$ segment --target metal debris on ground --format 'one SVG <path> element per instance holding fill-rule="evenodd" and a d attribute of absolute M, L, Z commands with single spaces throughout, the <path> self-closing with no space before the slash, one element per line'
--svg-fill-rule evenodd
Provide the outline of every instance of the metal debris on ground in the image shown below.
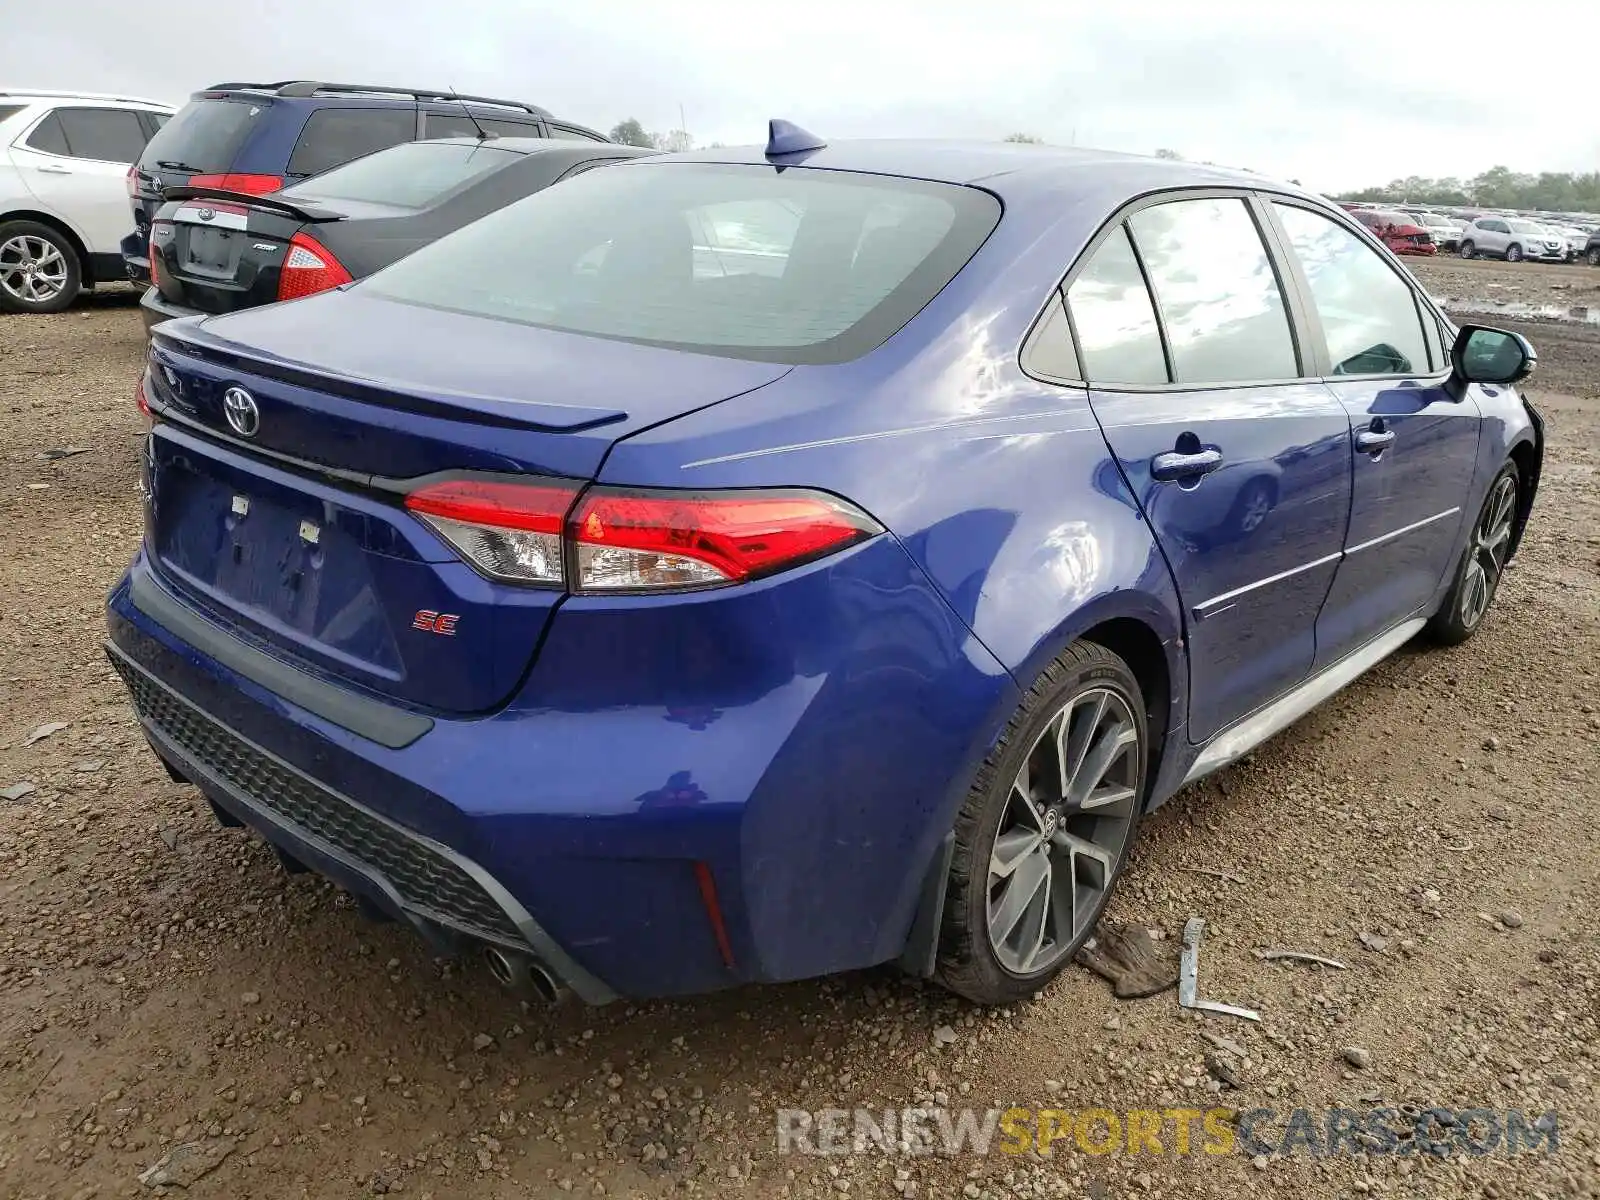
<path fill-rule="evenodd" d="M 93 447 L 81 446 L 69 446 L 65 447 L 45 449 L 39 456 L 46 460 L 55 461 L 90 452 Z"/>
<path fill-rule="evenodd" d="M 1143 926 L 1102 920 L 1093 938 L 1077 951 L 1075 960 L 1112 984 L 1114 995 L 1120 999 L 1146 998 L 1167 990 L 1179 982 L 1179 973 L 1170 951 Z"/>
<path fill-rule="evenodd" d="M 1234 883 L 1241 884 L 1245 882 L 1244 878 L 1237 874 L 1221 870 L 1199 867 L 1178 867 L 1180 872 L 1197 874 L 1215 878 Z"/>
<path fill-rule="evenodd" d="M 1334 959 L 1311 953 L 1277 949 L 1267 949 L 1253 951 L 1256 957 L 1264 961 L 1274 961 L 1283 960 L 1307 962 L 1342 970 L 1346 969 L 1346 964 Z"/>
<path fill-rule="evenodd" d="M 34 728 L 21 744 L 25 747 L 30 746 L 67 728 L 70 723 L 65 721 L 56 721 L 43 724 Z"/>
<path fill-rule="evenodd" d="M 1226 1037 L 1202 1029 L 1201 1035 L 1210 1045 L 1231 1054 L 1240 1059 L 1247 1059 L 1249 1055 L 1246 1049 L 1238 1043 Z"/>
<path fill-rule="evenodd" d="M 1179 1002 L 1182 1007 L 1255 1021 L 1260 1021 L 1260 1014 L 1254 1010 L 1199 998 L 1197 985 L 1199 946 L 1206 924 L 1204 918 L 1192 917 L 1185 923 L 1182 939 L 1182 953 L 1179 983 Z"/>

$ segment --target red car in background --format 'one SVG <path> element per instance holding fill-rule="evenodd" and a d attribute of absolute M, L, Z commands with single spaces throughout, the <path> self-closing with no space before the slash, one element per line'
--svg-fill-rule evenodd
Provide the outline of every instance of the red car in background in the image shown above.
<path fill-rule="evenodd" d="M 1353 209 L 1350 214 L 1364 224 L 1396 254 L 1424 255 L 1431 256 L 1437 254 L 1437 248 L 1430 233 L 1404 213 L 1380 209 Z"/>

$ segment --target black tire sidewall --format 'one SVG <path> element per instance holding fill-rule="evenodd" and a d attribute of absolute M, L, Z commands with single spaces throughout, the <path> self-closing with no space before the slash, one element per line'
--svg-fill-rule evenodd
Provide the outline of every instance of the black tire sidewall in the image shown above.
<path fill-rule="evenodd" d="M 1138 830 L 1150 782 L 1149 731 L 1142 692 L 1131 670 L 1119 657 L 1095 643 L 1077 643 L 1048 668 L 1028 693 L 1000 743 L 981 768 L 962 813 L 976 820 L 957 822 L 957 840 L 941 934 L 939 976 L 947 987 L 979 1003 L 1006 1003 L 1024 999 L 1039 991 L 1073 959 L 1077 945 L 1050 967 L 1028 976 L 1018 976 L 1000 965 L 990 945 L 987 930 L 988 857 L 1009 801 L 1012 783 L 1035 742 L 1069 697 L 1092 687 L 1110 687 L 1120 693 L 1133 713 L 1145 759 L 1140 764 L 1138 797 L 1122 853 L 1116 863 L 1096 920 L 1117 885 Z M 1095 924 L 1091 921 L 1078 943 L 1087 939 Z"/>
<path fill-rule="evenodd" d="M 1517 499 L 1520 505 L 1521 478 L 1514 463 L 1507 462 L 1496 474 L 1486 491 L 1483 503 L 1467 528 L 1452 584 L 1438 610 L 1430 620 L 1426 630 L 1434 640 L 1446 645 L 1454 645 L 1465 641 L 1481 628 L 1496 597 L 1506 568 L 1503 563 L 1500 574 L 1490 583 L 1491 590 L 1483 612 L 1476 623 L 1469 627 L 1461 620 L 1460 601 L 1473 551 L 1475 534 L 1502 479 L 1509 475 L 1515 482 L 1519 492 Z"/>
<path fill-rule="evenodd" d="M 71 306 L 81 292 L 83 284 L 82 266 L 73 243 L 57 229 L 34 221 L 15 220 L 0 223 L 0 245 L 16 236 L 30 236 L 48 240 L 62 255 L 67 267 L 66 285 L 60 295 L 45 303 L 29 303 L 20 300 L 0 288 L 0 311 L 19 314 L 47 314 L 60 312 Z"/>

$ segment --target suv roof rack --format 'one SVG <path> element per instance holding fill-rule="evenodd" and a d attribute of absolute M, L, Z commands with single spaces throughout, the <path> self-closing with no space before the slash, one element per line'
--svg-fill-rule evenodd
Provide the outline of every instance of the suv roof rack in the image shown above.
<path fill-rule="evenodd" d="M 514 109 L 543 117 L 551 117 L 551 113 L 542 107 L 522 101 L 458 93 L 444 90 L 333 83 L 313 80 L 289 80 L 272 83 L 255 83 L 237 82 L 216 84 L 204 91 L 239 90 L 261 91 L 288 98 L 305 98 L 321 95 L 361 95 L 406 97 L 414 100 L 459 101 Z"/>
<path fill-rule="evenodd" d="M 155 105 L 166 108 L 174 107 L 164 102 L 144 97 L 69 90 L 53 90 L 0 87 L 0 97 L 77 99 L 98 100 Z"/>

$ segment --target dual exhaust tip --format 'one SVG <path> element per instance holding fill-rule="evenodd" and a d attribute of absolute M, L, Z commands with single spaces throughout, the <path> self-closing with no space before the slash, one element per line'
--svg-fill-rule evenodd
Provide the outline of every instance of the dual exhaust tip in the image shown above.
<path fill-rule="evenodd" d="M 490 974 L 502 987 L 516 995 L 536 998 L 548 1005 L 558 1004 L 567 994 L 566 986 L 537 958 L 492 944 L 483 946 L 483 957 Z"/>

